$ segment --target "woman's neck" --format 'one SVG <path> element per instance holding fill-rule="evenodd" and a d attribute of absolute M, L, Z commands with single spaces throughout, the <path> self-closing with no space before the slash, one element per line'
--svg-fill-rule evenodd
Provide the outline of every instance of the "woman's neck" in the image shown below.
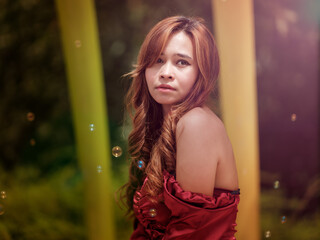
<path fill-rule="evenodd" d="M 162 105 L 163 116 L 166 117 L 167 117 L 167 116 L 171 111 L 171 105 Z"/>

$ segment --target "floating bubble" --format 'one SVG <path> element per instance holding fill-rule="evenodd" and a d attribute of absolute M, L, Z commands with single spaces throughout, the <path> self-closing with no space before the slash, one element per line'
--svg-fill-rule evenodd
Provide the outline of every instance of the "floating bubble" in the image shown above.
<path fill-rule="evenodd" d="M 7 195 L 6 197 L 6 192 L 5 191 L 1 191 L 0 194 L 0 198 L 5 199 L 6 199 Z"/>
<path fill-rule="evenodd" d="M 102 168 L 101 165 L 98 165 L 97 168 L 97 172 L 100 173 L 102 172 Z"/>
<path fill-rule="evenodd" d="M 247 169 L 245 167 L 242 171 L 243 175 L 246 175 L 247 173 Z"/>
<path fill-rule="evenodd" d="M 124 42 L 120 41 L 116 41 L 114 42 L 113 42 L 110 48 L 110 52 L 114 55 L 116 56 L 120 56 L 125 52 L 126 46 Z"/>
<path fill-rule="evenodd" d="M 76 47 L 79 48 L 83 45 L 82 44 L 80 40 L 75 40 L 75 42 L 74 42 Z"/>
<path fill-rule="evenodd" d="M 279 17 L 275 19 L 275 25 L 276 29 L 279 33 L 280 34 L 283 36 L 287 36 L 288 33 L 290 29 L 289 30 L 289 25 L 287 20 L 281 17 Z"/>
<path fill-rule="evenodd" d="M 31 146 L 35 146 L 36 142 L 35 139 L 30 139 L 30 144 Z"/>
<path fill-rule="evenodd" d="M 139 160 L 138 163 L 138 168 L 142 169 L 144 166 L 144 162 L 141 160 Z"/>
<path fill-rule="evenodd" d="M 122 151 L 121 147 L 117 146 L 116 146 L 112 148 L 112 155 L 115 157 L 120 157 L 122 155 Z"/>
<path fill-rule="evenodd" d="M 3 215 L 5 213 L 4 206 L 0 204 L 0 215 Z"/>
<path fill-rule="evenodd" d="M 274 189 L 278 189 L 280 186 L 280 182 L 278 180 L 274 182 Z"/>
<path fill-rule="evenodd" d="M 265 236 L 266 238 L 270 238 L 271 236 L 271 230 L 270 232 L 269 230 L 265 232 Z"/>
<path fill-rule="evenodd" d="M 282 224 L 286 223 L 287 219 L 286 216 L 282 216 L 281 218 L 281 222 Z"/>
<path fill-rule="evenodd" d="M 151 217 L 155 217 L 157 214 L 156 209 L 152 208 L 149 210 L 149 216 Z"/>
<path fill-rule="evenodd" d="M 28 111 L 27 116 L 28 121 L 31 121 L 29 122 L 34 121 L 35 117 L 34 113 L 30 112 L 29 113 Z"/>
<path fill-rule="evenodd" d="M 291 117 L 291 121 L 294 122 L 295 122 L 297 117 L 296 114 L 292 114 Z"/>
<path fill-rule="evenodd" d="M 89 124 L 89 128 L 91 132 L 95 130 L 95 125 L 93 124 Z"/>

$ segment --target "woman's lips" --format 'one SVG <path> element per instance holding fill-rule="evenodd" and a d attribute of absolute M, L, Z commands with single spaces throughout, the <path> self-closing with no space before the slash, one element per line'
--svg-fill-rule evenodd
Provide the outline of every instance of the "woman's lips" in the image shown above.
<path fill-rule="evenodd" d="M 167 84 L 162 84 L 157 87 L 155 88 L 160 91 L 165 91 L 166 92 L 175 90 L 176 89 Z"/>

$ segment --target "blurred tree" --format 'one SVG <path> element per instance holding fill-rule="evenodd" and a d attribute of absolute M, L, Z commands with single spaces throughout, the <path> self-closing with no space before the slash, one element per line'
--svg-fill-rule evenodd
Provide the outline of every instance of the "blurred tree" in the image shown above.
<path fill-rule="evenodd" d="M 44 163 L 40 156 L 49 147 L 51 152 L 58 148 L 67 151 L 63 146 L 72 146 L 73 138 L 69 113 L 69 105 L 61 47 L 53 1 L 28 0 L 20 1 L 8 1 L 0 0 L 0 7 L 0 61 L 0 79 L 1 83 L 0 94 L 0 159 L 5 168 L 12 168 L 17 164 L 26 163 L 31 161 L 35 164 Z M 32 112 L 36 117 L 31 123 L 27 118 L 27 112 Z M 53 163 L 54 159 L 47 158 L 49 163 Z M 29 144 L 32 137 L 34 148 Z M 26 157 L 21 157 L 26 153 Z"/>

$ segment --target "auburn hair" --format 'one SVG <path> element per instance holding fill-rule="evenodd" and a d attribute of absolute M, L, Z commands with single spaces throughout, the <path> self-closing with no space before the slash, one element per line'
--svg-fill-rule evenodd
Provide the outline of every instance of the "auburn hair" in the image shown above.
<path fill-rule="evenodd" d="M 126 96 L 126 106 L 132 121 L 132 130 L 128 138 L 128 150 L 130 158 L 129 179 L 128 183 L 123 186 L 124 191 L 122 197 L 125 200 L 128 207 L 128 214 L 133 210 L 133 197 L 136 191 L 140 189 L 146 177 L 148 178 L 144 187 L 147 194 L 153 201 L 160 201 L 156 198 L 163 189 L 163 170 L 165 169 L 169 172 L 175 171 L 176 159 L 176 141 L 175 134 L 178 121 L 185 113 L 194 108 L 202 106 L 206 101 L 214 87 L 220 69 L 218 51 L 213 36 L 205 25 L 203 19 L 194 17 L 175 16 L 166 18 L 155 25 L 146 36 L 138 54 L 137 63 L 134 70 L 127 74 L 133 79 L 130 87 Z M 171 36 L 182 31 L 188 35 L 192 41 L 196 59 L 198 66 L 198 76 L 193 87 L 187 96 L 180 102 L 171 107 L 171 113 L 164 117 L 162 111 L 162 107 L 151 96 L 148 90 L 145 75 L 146 68 L 151 67 L 157 60 L 164 49 Z"/>

